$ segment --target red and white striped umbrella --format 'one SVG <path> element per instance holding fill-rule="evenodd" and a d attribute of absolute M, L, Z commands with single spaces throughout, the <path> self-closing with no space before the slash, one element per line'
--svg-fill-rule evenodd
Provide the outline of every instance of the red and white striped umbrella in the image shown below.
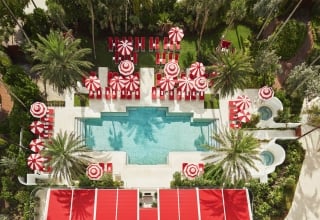
<path fill-rule="evenodd" d="M 113 78 L 111 78 L 110 83 L 109 82 L 111 88 L 112 88 L 113 91 L 119 91 L 125 87 L 125 82 L 123 77 L 121 76 L 113 76 Z"/>
<path fill-rule="evenodd" d="M 185 176 L 191 179 L 194 178 L 198 176 L 200 171 L 198 165 L 191 163 L 190 163 L 186 165 L 183 171 Z"/>
<path fill-rule="evenodd" d="M 122 75 L 126 76 L 131 75 L 134 71 L 134 65 L 132 61 L 128 60 L 123 60 L 123 62 L 122 60 L 118 66 L 119 71 Z"/>
<path fill-rule="evenodd" d="M 168 33 L 170 41 L 175 42 L 173 43 L 180 42 L 184 36 L 183 30 L 181 28 L 177 27 L 172 27 L 169 31 Z"/>
<path fill-rule="evenodd" d="M 205 72 L 205 65 L 204 67 L 203 63 L 199 62 L 194 62 L 196 63 L 191 64 L 189 71 L 190 71 L 189 73 L 189 77 L 193 79 L 201 76 L 204 76 Z"/>
<path fill-rule="evenodd" d="M 119 41 L 119 42 L 117 46 L 117 50 L 120 54 L 124 56 L 126 55 L 130 55 L 133 50 L 133 46 L 132 42 L 130 42 L 127 40 L 123 40 Z"/>
<path fill-rule="evenodd" d="M 188 77 L 185 76 L 179 79 L 178 80 L 178 84 L 179 88 L 183 91 L 187 91 L 187 92 L 192 90 L 194 87 L 194 81 L 192 80 Z"/>
<path fill-rule="evenodd" d="M 93 75 L 89 76 L 90 77 L 85 79 L 85 83 L 84 83 L 86 88 L 91 91 L 95 91 L 101 87 L 100 79 L 96 76 L 91 76 Z"/>
<path fill-rule="evenodd" d="M 248 96 L 244 95 L 240 95 L 234 100 L 236 104 L 236 107 L 240 110 L 244 110 L 249 108 L 251 104 L 251 101 Z"/>
<path fill-rule="evenodd" d="M 45 159 L 39 154 L 32 154 L 28 157 L 27 162 L 28 166 L 33 170 L 37 170 L 42 171 L 44 167 L 44 165 Z"/>
<path fill-rule="evenodd" d="M 140 84 L 139 77 L 138 77 L 135 75 L 131 75 L 129 76 L 128 76 L 123 79 L 126 89 L 130 91 L 135 91 L 139 88 Z"/>
<path fill-rule="evenodd" d="M 44 142 L 40 139 L 34 139 L 29 143 L 29 147 L 32 151 L 37 153 L 41 151 L 44 147 Z"/>
<path fill-rule="evenodd" d="M 97 163 L 93 163 L 89 165 L 86 170 L 86 175 L 87 175 L 89 179 L 93 180 L 97 180 L 101 178 L 103 174 L 103 168 Z"/>
<path fill-rule="evenodd" d="M 34 121 L 30 124 L 30 128 L 29 126 L 31 132 L 35 134 L 39 134 L 43 133 L 44 129 L 44 124 L 40 121 Z"/>
<path fill-rule="evenodd" d="M 237 115 L 237 119 L 242 122 L 246 123 L 250 121 L 251 117 L 251 116 L 250 112 L 249 112 L 245 110 L 242 110 L 238 112 Z"/>
<path fill-rule="evenodd" d="M 200 77 L 198 77 L 194 79 L 194 86 L 197 91 L 202 92 L 200 91 L 205 91 L 208 87 L 208 82 L 206 78 L 202 76 Z"/>
<path fill-rule="evenodd" d="M 178 64 L 178 63 L 170 61 L 171 62 L 166 63 L 163 70 L 167 77 L 168 76 L 174 78 L 178 76 L 180 72 L 180 68 Z"/>
<path fill-rule="evenodd" d="M 30 112 L 33 117 L 37 118 L 41 118 L 45 116 L 47 112 L 47 106 L 42 102 L 36 102 L 32 104 L 30 108 Z"/>
<path fill-rule="evenodd" d="M 272 87 L 265 86 L 261 88 L 260 88 L 258 92 L 259 97 L 261 100 L 265 100 L 265 101 L 270 99 L 274 96 L 274 92 L 272 88 Z"/>
<path fill-rule="evenodd" d="M 167 91 L 173 90 L 175 85 L 175 82 L 172 77 L 166 76 L 167 77 L 162 77 L 159 82 L 159 85 L 162 90 Z"/>

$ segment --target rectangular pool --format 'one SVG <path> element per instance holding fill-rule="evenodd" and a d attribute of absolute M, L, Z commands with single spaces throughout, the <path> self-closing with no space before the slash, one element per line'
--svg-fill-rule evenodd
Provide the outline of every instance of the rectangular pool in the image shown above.
<path fill-rule="evenodd" d="M 126 113 L 110 112 L 105 112 L 101 113 L 101 118 L 79 118 L 78 121 L 80 132 L 85 140 L 86 146 L 95 151 L 126 151 L 129 164 L 167 164 L 167 157 L 169 152 L 178 151 L 206 151 L 205 144 L 215 145 L 210 137 L 216 129 L 216 125 L 215 121 L 211 119 L 198 121 L 194 121 L 192 117 L 193 113 L 169 113 L 168 108 L 160 107 L 128 107 Z"/>

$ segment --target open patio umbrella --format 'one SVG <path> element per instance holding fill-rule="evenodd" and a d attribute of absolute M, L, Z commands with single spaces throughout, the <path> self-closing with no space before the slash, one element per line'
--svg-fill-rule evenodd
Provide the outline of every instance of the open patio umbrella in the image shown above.
<path fill-rule="evenodd" d="M 123 79 L 126 89 L 130 91 L 136 91 L 139 87 L 140 84 L 139 77 L 138 77 L 135 75 L 130 75 L 128 76 Z"/>
<path fill-rule="evenodd" d="M 40 121 L 33 121 L 30 125 L 30 131 L 35 134 L 39 134 L 43 133 L 44 129 L 44 124 Z"/>
<path fill-rule="evenodd" d="M 200 171 L 198 165 L 191 163 L 190 163 L 186 165 L 183 171 L 185 176 L 191 179 L 192 179 L 198 176 Z"/>
<path fill-rule="evenodd" d="M 44 147 L 44 142 L 40 139 L 34 139 L 29 143 L 29 147 L 32 151 L 37 153 L 41 151 Z"/>
<path fill-rule="evenodd" d="M 93 163 L 89 165 L 86 170 L 86 175 L 87 175 L 89 179 L 93 180 L 97 180 L 101 178 L 103 174 L 103 168 L 97 163 Z"/>
<path fill-rule="evenodd" d="M 208 87 L 208 82 L 206 78 L 202 76 L 200 77 L 198 77 L 194 79 L 194 86 L 197 91 L 202 92 L 200 91 L 205 91 Z"/>
<path fill-rule="evenodd" d="M 167 63 L 166 63 L 163 70 L 167 77 L 168 76 L 174 78 L 178 76 L 180 72 L 180 68 L 178 64 L 179 63 L 173 62 L 172 61 Z"/>
<path fill-rule="evenodd" d="M 111 78 L 110 83 L 109 82 L 111 88 L 113 89 L 111 90 L 118 91 L 119 91 L 125 87 L 125 82 L 122 76 L 113 76 L 113 78 Z"/>
<path fill-rule="evenodd" d="M 187 91 L 187 92 L 192 90 L 194 87 L 194 81 L 192 80 L 188 77 L 185 76 L 183 77 L 179 79 L 178 78 L 178 83 L 179 89 L 181 89 L 183 91 Z"/>
<path fill-rule="evenodd" d="M 28 157 L 27 162 L 28 166 L 33 170 L 35 170 L 42 171 L 44 167 L 44 165 L 45 159 L 39 154 L 32 154 Z"/>
<path fill-rule="evenodd" d="M 173 90 L 175 85 L 175 82 L 172 77 L 166 76 L 167 77 L 162 77 L 159 82 L 159 85 L 162 90 L 167 91 Z"/>
<path fill-rule="evenodd" d="M 33 117 L 37 118 L 41 118 L 45 116 L 47 112 L 47 106 L 42 102 L 36 102 L 32 104 L 30 108 L 30 112 Z"/>
<path fill-rule="evenodd" d="M 205 65 L 204 67 L 203 63 L 199 62 L 194 62 L 196 63 L 191 64 L 189 71 L 190 71 L 189 73 L 189 77 L 193 79 L 201 76 L 204 76 L 205 72 Z"/>
<path fill-rule="evenodd" d="M 168 33 L 170 41 L 175 42 L 173 43 L 180 42 L 184 36 L 183 30 L 181 28 L 177 27 L 172 27 L 169 31 Z"/>
<path fill-rule="evenodd" d="M 100 79 L 96 76 L 90 75 L 89 77 L 85 79 L 85 83 L 84 83 L 86 88 L 90 91 L 95 91 L 101 87 Z"/>
<path fill-rule="evenodd" d="M 117 46 L 117 50 L 120 54 L 124 56 L 126 55 L 130 55 L 133 50 L 133 46 L 132 42 L 130 42 L 127 40 L 123 40 L 119 41 L 119 42 Z"/>
<path fill-rule="evenodd" d="M 131 75 L 134 71 L 134 65 L 132 61 L 128 60 L 123 60 L 123 62 L 122 60 L 118 66 L 119 71 L 122 75 L 126 76 Z"/>
<path fill-rule="evenodd" d="M 251 101 L 248 96 L 244 95 L 240 95 L 234 100 L 236 104 L 236 107 L 240 110 L 244 110 L 249 108 L 251 104 Z"/>
<path fill-rule="evenodd" d="M 250 112 L 249 112 L 245 110 L 240 110 L 237 114 L 237 119 L 242 122 L 245 123 L 249 122 L 251 118 L 251 116 Z"/>
<path fill-rule="evenodd" d="M 274 96 L 274 92 L 272 88 L 267 86 L 263 86 L 265 87 L 260 88 L 258 92 L 258 95 L 260 99 L 265 101 L 270 99 Z"/>

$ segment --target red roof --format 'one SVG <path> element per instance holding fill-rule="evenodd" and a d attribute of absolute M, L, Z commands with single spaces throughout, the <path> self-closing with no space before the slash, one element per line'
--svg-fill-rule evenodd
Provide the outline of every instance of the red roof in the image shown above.
<path fill-rule="evenodd" d="M 250 220 L 252 219 L 250 206 L 247 189 L 194 189 L 162 189 L 158 190 L 157 202 L 158 208 L 139 208 L 139 191 L 136 189 L 50 189 L 47 200 L 46 219 L 60 219 L 58 220 L 70 219 L 77 220 L 81 219 L 112 220 L 212 220 Z"/>

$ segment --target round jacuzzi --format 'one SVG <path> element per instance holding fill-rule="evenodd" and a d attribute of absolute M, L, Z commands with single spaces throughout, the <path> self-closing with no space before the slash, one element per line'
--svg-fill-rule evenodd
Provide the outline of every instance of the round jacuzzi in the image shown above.
<path fill-rule="evenodd" d="M 269 107 L 265 106 L 261 106 L 258 110 L 258 111 L 260 115 L 260 119 L 265 121 L 270 119 L 273 115 L 272 111 Z"/>
<path fill-rule="evenodd" d="M 272 152 L 268 151 L 262 151 L 260 154 L 261 159 L 263 164 L 267 166 L 272 165 L 274 161 L 274 156 Z"/>

